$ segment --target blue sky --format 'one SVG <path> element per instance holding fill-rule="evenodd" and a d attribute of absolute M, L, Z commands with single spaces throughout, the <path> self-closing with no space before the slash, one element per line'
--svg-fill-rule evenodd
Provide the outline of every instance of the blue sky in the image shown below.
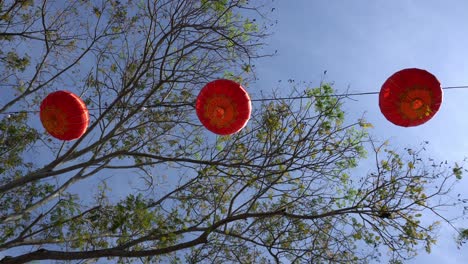
<path fill-rule="evenodd" d="M 293 79 L 297 82 L 303 81 L 318 85 L 326 69 L 325 81 L 334 82 L 334 87 L 340 92 L 370 92 L 379 91 L 382 84 L 393 73 L 402 69 L 415 67 L 428 70 L 436 76 L 444 87 L 449 86 L 468 85 L 468 1 L 464 0 L 366 0 L 275 0 L 272 5 L 276 9 L 268 15 L 270 19 L 279 21 L 272 29 L 273 34 L 267 41 L 269 51 L 279 51 L 274 57 L 263 59 L 255 62 L 256 74 L 259 80 L 246 87 L 254 99 L 260 90 L 267 92 L 279 87 L 278 80 L 282 80 L 281 88 L 287 89 L 286 80 Z M 424 140 L 430 141 L 428 154 L 439 160 L 459 161 L 468 156 L 468 141 L 465 136 L 468 129 L 467 109 L 468 89 L 464 90 L 445 90 L 441 109 L 434 118 L 422 126 L 410 128 L 397 127 L 386 120 L 380 112 L 377 95 L 353 97 L 356 101 L 347 100 L 345 107 L 349 120 L 354 120 L 363 116 L 376 127 L 370 131 L 374 137 L 381 140 L 389 139 L 392 146 L 401 149 L 407 146 L 414 147 Z M 423 252 L 409 264 L 431 263 L 468 264 L 468 245 L 461 250 L 457 250 L 454 241 L 455 232 L 445 224 L 440 230 L 439 242 L 430 256 Z M 128 178 L 114 177 L 109 185 L 116 192 L 126 193 L 132 183 Z M 468 179 L 463 179 L 456 190 L 468 197 Z M 468 220 L 461 220 L 455 224 L 460 227 L 468 227 Z M 84 181 L 75 188 L 84 188 L 89 182 Z M 451 216 L 458 212 L 448 211 Z"/>
<path fill-rule="evenodd" d="M 383 82 L 395 72 L 405 68 L 419 68 L 427 70 L 436 76 L 444 87 L 451 86 L 468 85 L 468 1 L 462 0 L 441 1 L 437 0 L 395 0 L 391 1 L 377 0 L 372 1 L 354 0 L 291 0 L 289 1 L 274 1 L 275 10 L 271 13 L 270 20 L 279 22 L 273 29 L 274 34 L 268 41 L 270 51 L 278 50 L 277 56 L 256 62 L 256 75 L 260 80 L 251 85 L 250 89 L 267 91 L 278 87 L 278 80 L 293 79 L 297 82 L 303 81 L 318 85 L 326 69 L 325 81 L 334 82 L 334 87 L 340 92 L 369 92 L 379 91 Z M 442 105 L 437 115 L 427 123 L 418 127 L 404 128 L 393 125 L 384 118 L 379 109 L 377 95 L 370 95 L 354 97 L 357 101 L 348 100 L 344 106 L 350 119 L 360 118 L 364 112 L 366 120 L 374 124 L 375 128 L 371 130 L 372 135 L 379 140 L 389 139 L 392 146 L 402 149 L 407 146 L 416 147 L 421 142 L 426 140 L 430 142 L 427 154 L 439 160 L 459 161 L 468 156 L 468 142 L 465 131 L 468 131 L 467 110 L 468 89 L 463 90 L 445 90 Z M 439 242 L 430 255 L 424 252 L 408 263 L 468 263 L 468 252 L 466 247 L 458 251 L 454 242 L 455 231 L 444 224 L 440 230 Z M 455 190 L 467 197 L 468 179 L 463 179 Z M 467 219 L 456 222 L 456 226 L 468 227 Z M 449 211 L 448 215 L 454 215 L 461 212 Z M 286 89 L 287 85 L 281 84 L 281 88 Z"/>

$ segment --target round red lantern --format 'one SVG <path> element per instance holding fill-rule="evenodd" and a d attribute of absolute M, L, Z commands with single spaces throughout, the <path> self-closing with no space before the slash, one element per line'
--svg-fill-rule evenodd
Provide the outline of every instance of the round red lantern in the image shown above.
<path fill-rule="evenodd" d="M 206 128 L 212 132 L 221 135 L 227 135 L 235 133 L 241 130 L 247 123 L 250 117 L 251 111 L 251 102 L 248 94 L 241 85 L 233 81 L 224 79 L 220 79 L 206 84 L 200 92 L 196 101 L 196 112 L 199 119 Z"/>
<path fill-rule="evenodd" d="M 61 140 L 73 140 L 81 137 L 86 132 L 89 122 L 89 115 L 87 107 L 80 97 L 68 91 L 57 91 L 48 95 L 42 102 L 40 108 L 40 118 L 44 127 L 49 134 L 54 137 Z"/>
<path fill-rule="evenodd" d="M 440 84 L 436 77 L 430 73 L 421 69 L 412 68 L 402 70 L 395 73 L 386 80 L 381 89 L 379 96 L 379 107 L 386 119 L 396 125 L 406 127 L 421 125 L 431 119 L 439 109 L 442 102 L 442 89 Z"/>

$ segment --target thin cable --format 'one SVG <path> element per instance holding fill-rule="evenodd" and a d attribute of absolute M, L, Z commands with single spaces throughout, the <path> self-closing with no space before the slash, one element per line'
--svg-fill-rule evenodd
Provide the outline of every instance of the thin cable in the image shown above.
<path fill-rule="evenodd" d="M 342 97 L 355 96 L 366 95 L 377 94 L 380 92 L 363 92 L 361 93 L 353 93 L 341 94 L 321 95 L 304 96 L 290 97 L 267 98 L 259 99 L 253 99 L 251 100 L 252 102 L 265 101 L 288 100 L 286 99 L 293 100 L 302 99 L 306 99 L 314 97 L 316 98 L 331 97 Z"/>
<path fill-rule="evenodd" d="M 284 100 L 291 100 L 306 99 L 314 97 L 316 98 L 327 97 L 346 97 L 355 96 L 370 95 L 379 94 L 379 92 L 362 92 L 360 93 L 349 93 L 337 94 L 325 95 L 307 96 L 285 97 L 271 98 L 255 99 L 251 99 L 252 102 L 275 101 Z M 144 108 L 170 107 L 191 106 L 195 103 L 183 102 L 175 102 L 170 104 L 158 104 L 145 106 Z M 41 112 L 38 110 L 26 110 L 22 111 L 12 111 L 1 113 L 0 114 L 8 115 L 8 114 L 31 113 L 36 113 Z M 442 87 L 441 89 L 445 90 L 458 89 L 468 89 L 468 84 L 463 86 L 454 86 Z M 91 111 L 96 110 L 104 110 L 108 108 L 102 107 L 100 108 L 87 108 Z M 127 108 L 125 107 L 117 107 L 118 109 L 121 108 Z"/>
<path fill-rule="evenodd" d="M 447 87 L 443 87 L 442 89 L 446 90 L 451 89 L 464 89 L 468 88 L 468 86 L 451 86 Z"/>

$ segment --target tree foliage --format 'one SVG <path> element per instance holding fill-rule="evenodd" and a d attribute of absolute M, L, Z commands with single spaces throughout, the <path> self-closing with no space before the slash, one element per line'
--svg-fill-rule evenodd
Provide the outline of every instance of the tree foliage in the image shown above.
<path fill-rule="evenodd" d="M 8 0 L 0 2 L 0 85 L 2 89 L 0 131 L 0 253 L 12 255 L 2 259 L 0 263 L 20 263 L 36 260 L 73 260 L 106 258 L 127 262 L 138 260 L 144 262 L 195 263 L 201 262 L 262 263 L 291 261 L 296 263 L 366 263 L 388 253 L 394 263 L 414 256 L 421 246 L 428 252 L 435 241 L 434 231 L 437 223 L 422 223 L 422 213 L 435 212 L 437 216 L 454 181 L 461 176 L 461 166 L 451 167 L 425 159 L 420 150 L 394 151 L 387 143 L 379 144 L 370 139 L 366 129 L 372 126 L 363 120 L 348 122 L 341 107 L 343 98 L 335 97 L 329 84 L 295 90 L 287 97 L 268 94 L 278 100 L 256 102 L 249 125 L 239 133 L 231 136 L 215 137 L 204 129 L 196 120 L 193 103 L 201 86 L 215 78 L 230 78 L 246 84 L 252 79 L 253 60 L 262 56 L 259 52 L 266 35 L 268 22 L 261 11 L 266 9 L 243 0 L 203 1 L 172 0 L 150 1 L 57 1 Z M 36 108 L 45 94 L 58 89 L 70 90 L 82 96 L 90 110 L 91 123 L 86 134 L 75 142 L 61 142 L 48 136 L 38 123 Z M 359 161 L 366 157 L 374 161 L 373 169 L 365 172 L 357 168 Z M 132 181 L 121 193 L 111 189 L 112 181 Z"/>

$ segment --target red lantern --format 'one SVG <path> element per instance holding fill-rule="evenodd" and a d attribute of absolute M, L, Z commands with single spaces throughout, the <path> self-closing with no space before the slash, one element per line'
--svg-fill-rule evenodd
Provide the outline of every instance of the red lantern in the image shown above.
<path fill-rule="evenodd" d="M 421 125 L 431 119 L 439 109 L 442 102 L 442 89 L 440 84 L 434 75 L 424 70 L 413 68 L 401 70 L 397 72 L 387 79 L 383 85 L 379 95 L 379 103 L 380 109 L 386 119 L 398 126 L 408 127 Z"/>
<path fill-rule="evenodd" d="M 227 135 L 235 133 L 241 130 L 246 125 L 251 113 L 251 102 L 248 94 L 241 85 L 233 81 L 224 79 L 220 79 L 206 84 L 200 92 L 196 101 L 196 113 L 201 122 L 206 128 L 214 133 L 221 135 Z"/>
<path fill-rule="evenodd" d="M 87 108 L 84 102 L 76 95 L 67 91 L 58 91 L 50 94 L 42 101 L 40 108 L 40 119 L 46 131 L 54 137 L 61 140 L 72 140 L 81 137 L 86 131 L 89 121 L 89 116 Z"/>

